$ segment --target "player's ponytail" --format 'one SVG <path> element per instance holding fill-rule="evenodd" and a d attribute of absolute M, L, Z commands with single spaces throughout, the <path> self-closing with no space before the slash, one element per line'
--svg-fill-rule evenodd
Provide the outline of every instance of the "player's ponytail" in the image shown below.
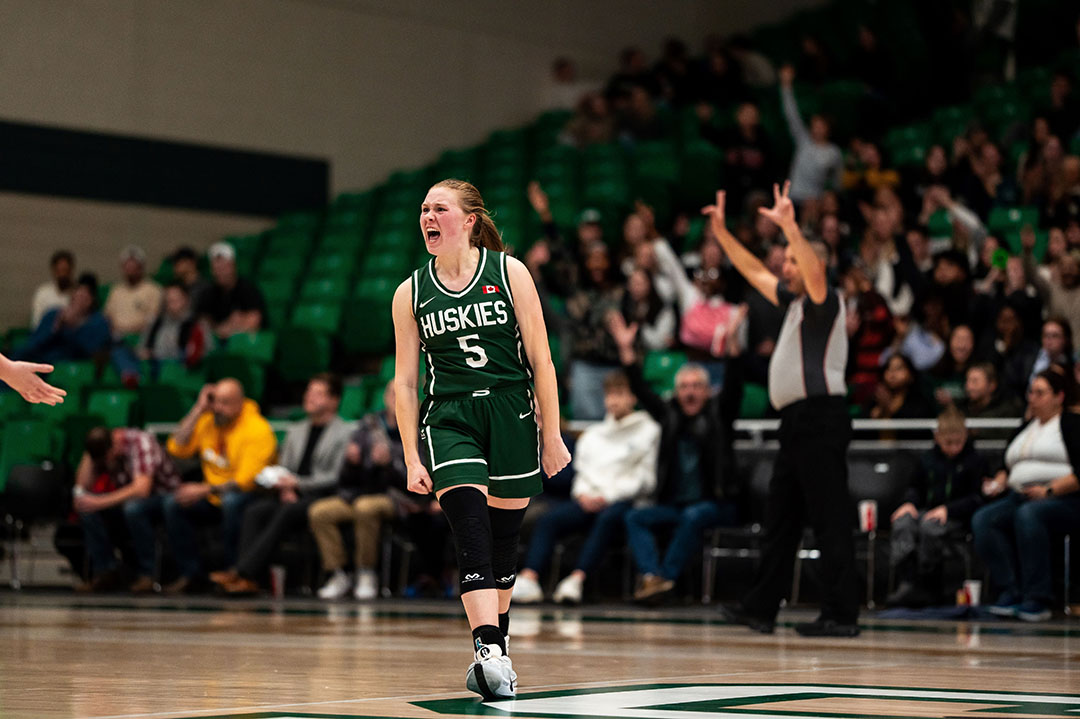
<path fill-rule="evenodd" d="M 457 191 L 462 209 L 467 214 L 474 214 L 476 219 L 471 232 L 470 241 L 474 246 L 487 248 L 492 251 L 504 251 L 504 245 L 500 234 L 493 220 L 484 205 L 483 200 L 477 188 L 468 182 L 456 179 L 446 179 L 438 183 L 433 187 L 444 187 Z"/>

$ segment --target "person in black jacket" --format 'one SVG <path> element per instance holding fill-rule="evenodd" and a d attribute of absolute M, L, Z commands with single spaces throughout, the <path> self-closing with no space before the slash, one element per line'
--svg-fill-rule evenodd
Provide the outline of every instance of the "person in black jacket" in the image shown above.
<path fill-rule="evenodd" d="M 903 503 L 891 516 L 891 561 L 899 581 L 897 588 L 887 599 L 888 605 L 913 607 L 933 604 L 942 595 L 942 549 L 947 537 L 970 527 L 971 516 L 982 503 L 981 483 L 988 473 L 985 459 L 975 451 L 974 442 L 968 435 L 963 414 L 954 408 L 950 408 L 938 416 L 934 447 L 921 456 L 919 470 L 914 474 Z"/>
<path fill-rule="evenodd" d="M 627 325 L 619 313 L 610 313 L 609 328 L 619 350 L 620 361 L 640 404 L 661 426 L 656 489 L 650 505 L 631 510 L 625 518 L 630 549 L 642 579 L 633 599 L 637 601 L 656 601 L 673 589 L 675 580 L 698 549 L 705 529 L 735 522 L 735 500 L 738 492 L 732 446 L 732 427 L 741 399 L 741 379 L 737 362 L 730 363 L 723 389 L 717 394 L 710 393 L 708 374 L 701 365 L 686 364 L 678 371 L 675 381 L 675 396 L 666 402 L 644 381 L 634 348 L 637 324 Z M 652 530 L 663 526 L 674 526 L 672 539 L 662 560 Z"/>

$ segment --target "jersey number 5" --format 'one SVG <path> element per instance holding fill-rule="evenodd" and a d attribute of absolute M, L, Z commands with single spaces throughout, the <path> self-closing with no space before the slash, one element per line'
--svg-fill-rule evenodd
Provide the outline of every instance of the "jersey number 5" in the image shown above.
<path fill-rule="evenodd" d="M 488 363 L 488 357 L 485 350 L 481 347 L 477 345 L 470 345 L 467 341 L 472 340 L 479 341 L 479 334 L 470 334 L 458 338 L 458 342 L 462 350 L 468 355 L 474 355 L 466 358 L 466 363 L 471 367 L 476 368 L 480 368 L 484 366 Z"/>

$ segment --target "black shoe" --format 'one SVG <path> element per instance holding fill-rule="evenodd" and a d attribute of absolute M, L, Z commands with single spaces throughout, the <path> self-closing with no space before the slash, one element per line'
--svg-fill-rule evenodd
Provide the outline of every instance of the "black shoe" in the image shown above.
<path fill-rule="evenodd" d="M 799 635 L 807 637 L 842 637 L 851 638 L 860 635 L 860 630 L 857 624 L 841 623 L 831 619 L 823 619 L 819 618 L 813 622 L 795 624 L 794 629 Z"/>
<path fill-rule="evenodd" d="M 719 613 L 724 620 L 733 624 L 739 624 L 747 627 L 756 632 L 764 634 L 773 634 L 775 631 L 775 620 L 770 620 L 754 616 L 747 613 L 738 608 L 725 605 L 721 605 L 719 609 Z"/>

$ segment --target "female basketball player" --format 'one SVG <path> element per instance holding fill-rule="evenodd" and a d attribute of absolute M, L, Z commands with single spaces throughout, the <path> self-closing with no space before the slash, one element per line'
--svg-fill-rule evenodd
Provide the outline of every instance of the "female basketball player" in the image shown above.
<path fill-rule="evenodd" d="M 66 392 L 45 382 L 37 373 L 47 373 L 53 371 L 53 366 L 45 364 L 39 364 L 12 360 L 0 353 L 0 380 L 6 383 L 20 394 L 23 398 L 32 403 L 45 403 L 53 406 L 62 402 Z"/>
<path fill-rule="evenodd" d="M 449 179 L 432 186 L 421 206 L 420 223 L 427 250 L 434 257 L 397 288 L 393 301 L 396 347 L 396 408 L 408 469 L 408 489 L 423 495 L 434 491 L 453 531 L 460 574 L 461 597 L 472 630 L 475 659 L 466 673 L 466 687 L 488 699 L 514 697 L 517 680 L 505 647 L 511 595 L 515 579 L 519 528 L 530 498 L 542 492 L 541 471 L 551 477 L 571 460 L 560 434 L 556 378 L 537 292 L 525 265 L 504 253 L 501 238 L 476 188 L 467 182 Z M 426 352 L 425 403 L 418 407 L 419 352 Z"/>

